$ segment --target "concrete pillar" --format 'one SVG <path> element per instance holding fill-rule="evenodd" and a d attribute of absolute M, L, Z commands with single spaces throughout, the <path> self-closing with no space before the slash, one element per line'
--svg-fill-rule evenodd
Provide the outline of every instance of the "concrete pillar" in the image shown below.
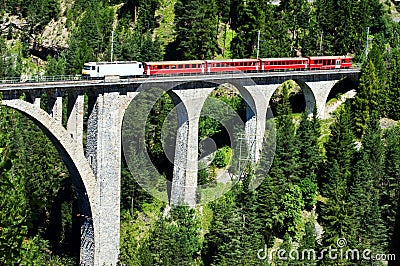
<path fill-rule="evenodd" d="M 37 97 L 33 99 L 33 105 L 39 108 L 40 108 L 40 104 L 41 98 L 39 97 Z"/>
<path fill-rule="evenodd" d="M 275 84 L 271 85 L 261 85 L 245 86 L 248 94 L 242 93 L 242 96 L 246 102 L 246 118 L 245 129 L 247 142 L 250 149 L 250 153 L 252 161 L 255 162 L 259 160 L 262 148 L 265 131 L 266 124 L 267 112 L 270 100 L 273 94 L 280 84 Z"/>
<path fill-rule="evenodd" d="M 77 142 L 80 147 L 82 146 L 83 136 L 83 128 L 84 106 L 84 95 L 79 95 L 70 94 L 68 95 L 67 114 L 67 130 L 71 137 Z"/>
<path fill-rule="evenodd" d="M 120 120 L 120 128 L 122 128 L 122 125 L 125 112 L 129 106 L 133 99 L 135 97 L 140 93 L 138 92 L 127 92 L 127 95 L 120 95 L 120 107 L 121 111 Z"/>
<path fill-rule="evenodd" d="M 198 167 L 198 125 L 202 107 L 205 101 L 214 88 L 198 88 L 200 89 L 180 90 L 173 90 L 172 98 L 174 99 L 178 116 L 178 129 L 176 141 L 174 164 L 173 177 L 171 195 L 171 205 L 185 204 L 194 207 L 196 203 L 197 173 Z"/>
<path fill-rule="evenodd" d="M 333 87 L 338 81 L 339 80 L 331 80 L 329 81 L 307 82 L 305 82 L 311 90 L 313 94 L 315 101 L 316 106 L 317 104 L 318 117 L 322 119 L 326 118 L 325 109 L 326 102 L 330 92 Z M 311 111 L 312 113 L 312 108 Z"/>
<path fill-rule="evenodd" d="M 95 251 L 94 265 L 98 266 L 107 265 L 116 265 L 119 253 L 120 221 L 120 191 L 121 139 L 120 118 L 119 95 L 118 91 L 89 96 L 89 114 L 87 134 L 86 156 L 96 176 L 96 184 L 98 192 L 96 221 L 94 221 Z"/>
<path fill-rule="evenodd" d="M 54 96 L 49 96 L 48 99 L 47 111 L 53 118 L 55 120 L 60 124 L 62 124 L 62 97 L 60 96 L 52 95 Z"/>
<path fill-rule="evenodd" d="M 40 108 L 40 103 L 41 97 L 40 93 L 36 92 L 31 92 L 33 93 L 27 93 L 26 96 L 26 101 L 30 103 L 39 108 Z"/>

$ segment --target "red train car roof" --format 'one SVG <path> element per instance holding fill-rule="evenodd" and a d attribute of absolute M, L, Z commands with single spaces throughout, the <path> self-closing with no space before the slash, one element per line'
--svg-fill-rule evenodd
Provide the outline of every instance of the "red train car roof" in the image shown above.
<path fill-rule="evenodd" d="M 312 60 L 326 59 L 330 60 L 328 59 L 341 59 L 350 58 L 350 59 L 353 57 L 349 56 L 314 56 L 312 57 L 308 57 Z"/>
<path fill-rule="evenodd" d="M 236 62 L 257 62 L 260 60 L 256 59 L 222 59 L 218 60 L 204 60 L 208 63 L 219 63 Z"/>
<path fill-rule="evenodd" d="M 295 61 L 302 60 L 308 60 L 308 58 L 302 57 L 293 57 L 291 58 L 262 58 L 259 60 L 264 61 L 293 61 L 297 60 Z"/>
<path fill-rule="evenodd" d="M 201 64 L 205 62 L 201 60 L 189 60 L 187 61 L 167 61 L 149 62 L 143 62 L 147 65 L 176 65 L 193 64 Z"/>

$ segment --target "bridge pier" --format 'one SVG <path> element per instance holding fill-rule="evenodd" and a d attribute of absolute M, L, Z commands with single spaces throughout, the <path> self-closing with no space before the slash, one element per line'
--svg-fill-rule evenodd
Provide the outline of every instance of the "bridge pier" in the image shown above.
<path fill-rule="evenodd" d="M 241 93 L 246 103 L 246 120 L 245 127 L 246 137 L 250 155 L 253 162 L 257 162 L 260 157 L 265 133 L 267 114 L 268 109 L 270 100 L 273 94 L 279 85 L 277 84 L 270 85 L 264 85 L 244 86 L 249 94 L 247 97 L 246 93 Z"/>
<path fill-rule="evenodd" d="M 62 124 L 62 96 L 58 95 L 49 95 L 48 98 L 47 112 L 49 113 L 51 117 L 59 123 Z"/>
<path fill-rule="evenodd" d="M 87 134 L 86 156 L 96 176 L 97 199 L 95 228 L 95 248 L 94 265 L 115 265 L 118 260 L 119 250 L 120 222 L 120 194 L 121 150 L 121 137 L 119 99 L 119 92 L 104 92 L 103 94 L 89 95 L 89 114 Z"/>
<path fill-rule="evenodd" d="M 78 144 L 81 147 L 83 143 L 83 128 L 84 106 L 84 95 L 77 95 L 72 93 L 68 94 L 67 113 L 67 131 L 71 136 Z"/>
<path fill-rule="evenodd" d="M 196 205 L 197 172 L 198 170 L 198 127 L 201 111 L 204 103 L 208 96 L 215 88 L 203 88 L 201 89 L 179 90 L 173 90 L 171 96 L 175 102 L 178 118 L 178 129 L 176 141 L 174 164 L 172 185 L 171 194 L 171 205 L 177 205 L 183 203 L 193 207 Z"/>
<path fill-rule="evenodd" d="M 327 114 L 325 112 L 325 108 L 327 99 L 331 90 L 333 87 L 339 80 L 331 80 L 327 81 L 309 82 L 305 82 L 305 83 L 311 90 L 317 107 L 318 117 L 322 119 L 326 118 Z M 307 108 L 312 108 L 315 106 L 308 106 L 307 104 Z M 311 113 L 314 109 L 308 109 Z"/>

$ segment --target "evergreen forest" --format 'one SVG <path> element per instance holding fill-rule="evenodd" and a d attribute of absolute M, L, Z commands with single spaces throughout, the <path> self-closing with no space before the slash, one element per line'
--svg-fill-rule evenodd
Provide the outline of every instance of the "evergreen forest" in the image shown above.
<path fill-rule="evenodd" d="M 266 135 L 275 133 L 276 143 L 274 158 L 271 162 L 267 140 L 258 164 L 247 164 L 239 183 L 217 200 L 195 208 L 169 206 L 150 195 L 137 184 L 135 176 L 152 178 L 141 160 L 134 163 L 144 166 L 138 172 L 130 171 L 124 158 L 121 169 L 121 235 L 119 265 L 399 265 L 400 256 L 400 126 L 397 122 L 400 118 L 400 8 L 395 1 L 365 0 L 282 0 L 279 4 L 261 0 L 38 0 L 34 1 L 0 0 L 0 81 L 17 77 L 79 75 L 86 61 L 110 61 L 112 45 L 111 36 L 114 31 L 113 60 L 149 61 L 238 58 L 256 58 L 257 40 L 260 32 L 259 57 L 293 57 L 323 55 L 348 55 L 354 58 L 354 66 L 361 69 L 360 79 L 356 81 L 346 78 L 336 84 L 328 98 L 327 106 L 334 106 L 326 119 L 319 119 L 316 110 L 307 110 L 302 89 L 293 81 L 284 82 L 274 94 L 269 104 L 274 115 L 275 131 L 266 130 Z M 29 119 L 16 111 L 0 106 L 0 265 L 79 265 L 81 218 L 78 210 L 76 192 L 69 173 L 56 149 L 40 128 Z M 211 184 L 222 191 L 225 185 L 215 178 L 223 171 L 237 167 L 222 123 L 208 117 L 201 117 L 199 124 L 199 142 L 211 137 L 218 146 L 209 166 L 199 167 L 198 185 Z M 163 94 L 153 107 L 146 121 L 146 147 L 161 176 L 171 179 L 172 167 L 164 153 L 161 132 L 164 122 L 175 105 L 169 94 Z M 288 255 L 291 250 L 314 250 L 318 252 L 339 246 L 361 251 L 370 250 L 369 259 L 312 257 L 302 260 Z M 225 103 L 244 120 L 246 104 L 237 90 L 227 83 L 213 90 L 208 100 L 217 99 Z M 266 248 L 286 251 L 286 260 L 276 256 L 265 256 Z M 223 118 L 229 112 L 223 108 L 216 108 L 212 111 Z M 262 178 L 262 183 L 255 189 L 250 189 L 251 180 Z M 375 261 L 373 255 L 392 255 Z M 45 104 L 47 98 L 44 94 L 41 104 Z"/>

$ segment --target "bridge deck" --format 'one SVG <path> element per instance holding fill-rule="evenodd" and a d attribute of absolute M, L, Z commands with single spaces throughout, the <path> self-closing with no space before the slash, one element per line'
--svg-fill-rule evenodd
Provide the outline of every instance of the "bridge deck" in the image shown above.
<path fill-rule="evenodd" d="M 269 72 L 245 73 L 223 73 L 183 76 L 160 76 L 154 77 L 121 79 L 117 82 L 107 82 L 103 80 L 56 81 L 52 82 L 23 83 L 5 84 L 0 84 L 0 90 L 3 94 L 3 96 L 11 94 L 19 94 L 23 92 L 46 91 L 58 91 L 89 90 L 100 90 L 105 89 L 119 91 L 117 90 L 136 91 L 141 90 L 140 86 L 148 87 L 151 86 L 174 87 L 185 83 L 185 89 L 190 88 L 190 84 L 193 84 L 193 88 L 201 86 L 210 87 L 216 84 L 229 83 L 248 85 L 256 84 L 260 85 L 267 84 L 279 84 L 291 79 L 298 79 L 305 82 L 312 81 L 321 81 L 338 80 L 345 77 L 352 77 L 357 79 L 360 74 L 360 69 L 341 69 L 339 70 L 329 70 L 323 71 L 319 70 L 313 71 Z"/>

